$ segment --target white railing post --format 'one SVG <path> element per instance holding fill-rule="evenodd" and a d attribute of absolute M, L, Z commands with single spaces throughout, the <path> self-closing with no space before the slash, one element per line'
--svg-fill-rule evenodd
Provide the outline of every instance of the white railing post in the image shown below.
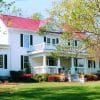
<path fill-rule="evenodd" d="M 71 58 L 71 74 L 75 74 L 75 69 L 74 62 L 74 58 Z"/>
<path fill-rule="evenodd" d="M 61 68 L 60 58 L 58 58 L 57 65 L 57 73 L 59 73 L 58 70 L 58 68 Z"/>
<path fill-rule="evenodd" d="M 84 72 L 86 75 L 87 71 L 87 59 L 85 57 L 84 62 Z"/>
<path fill-rule="evenodd" d="M 46 62 L 46 55 L 43 55 L 43 63 L 44 73 L 47 73 Z"/>

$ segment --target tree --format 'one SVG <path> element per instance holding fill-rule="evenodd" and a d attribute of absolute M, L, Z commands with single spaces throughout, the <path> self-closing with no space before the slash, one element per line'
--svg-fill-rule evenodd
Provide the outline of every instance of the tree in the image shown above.
<path fill-rule="evenodd" d="M 100 52 L 99 54 L 100 46 L 100 0 L 59 0 L 59 1 L 54 3 L 52 9 L 50 11 L 51 16 L 55 19 L 58 25 L 64 30 L 64 34 L 62 36 L 62 40 L 65 41 L 72 38 L 72 34 L 77 31 L 78 32 L 88 33 L 86 38 L 81 40 L 84 42 L 85 46 L 84 48 L 81 48 L 81 45 L 76 51 L 77 53 L 82 51 L 82 49 L 84 49 L 88 51 L 88 55 L 89 54 L 92 56 L 90 57 L 96 58 L 100 60 Z M 69 49 L 68 45 L 63 44 L 65 43 L 65 42 L 61 44 L 56 48 L 59 49 L 59 48 L 61 49 L 60 51 L 65 54 L 65 50 L 69 50 Z"/>
<path fill-rule="evenodd" d="M 9 3 L 7 3 L 2 0 L 0 0 L 0 17 L 2 17 L 2 21 L 3 20 L 7 20 L 6 21 L 9 27 L 10 25 L 11 27 L 11 22 L 10 18 L 7 18 L 5 19 L 5 15 L 12 15 L 13 14 L 17 16 L 18 14 L 18 16 L 21 15 L 21 9 L 15 7 L 14 5 L 15 1 L 13 1 Z M 3 29 L 1 27 L 3 26 L 0 26 L 0 31 Z M 4 31 L 4 33 L 5 33 L 5 32 Z"/>
<path fill-rule="evenodd" d="M 31 17 L 33 19 L 38 19 L 38 20 L 42 19 L 42 17 L 41 13 L 36 13 L 38 12 L 34 13 L 33 13 Z"/>
<path fill-rule="evenodd" d="M 5 1 L 1 0 L 0 3 L 0 14 L 7 15 L 12 15 L 21 16 L 22 10 L 21 9 L 16 7 L 15 5 L 14 7 L 15 1 L 9 2 L 11 3 L 6 3 Z"/>

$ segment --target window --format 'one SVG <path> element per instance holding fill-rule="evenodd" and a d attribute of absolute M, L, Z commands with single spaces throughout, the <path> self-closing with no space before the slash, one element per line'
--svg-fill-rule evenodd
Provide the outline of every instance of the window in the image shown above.
<path fill-rule="evenodd" d="M 29 48 L 29 35 L 24 35 L 24 41 L 23 39 L 24 47 Z"/>
<path fill-rule="evenodd" d="M 91 60 L 88 60 L 88 68 L 95 68 L 96 66 L 95 61 Z"/>
<path fill-rule="evenodd" d="M 47 38 L 47 43 L 50 44 L 50 38 Z"/>
<path fill-rule="evenodd" d="M 0 68 L 3 68 L 3 55 L 0 55 Z"/>
<path fill-rule="evenodd" d="M 56 66 L 57 64 L 57 59 L 51 57 L 47 57 L 47 65 L 50 66 Z"/>
<path fill-rule="evenodd" d="M 59 42 L 59 39 L 57 37 L 56 39 L 56 44 L 60 43 Z"/>
<path fill-rule="evenodd" d="M 28 68 L 30 66 L 29 63 L 29 58 L 30 57 L 21 55 L 21 70 L 25 69 L 23 68 Z"/>
<path fill-rule="evenodd" d="M 78 67 L 78 59 L 76 58 L 74 58 L 74 66 L 77 67 Z"/>
<path fill-rule="evenodd" d="M 23 47 L 28 48 L 33 45 L 33 35 L 28 35 L 20 34 L 20 46 Z"/>
<path fill-rule="evenodd" d="M 46 44 L 46 37 L 44 37 L 44 41 Z"/>
<path fill-rule="evenodd" d="M 70 46 L 70 40 L 68 40 L 68 46 Z"/>
<path fill-rule="evenodd" d="M 24 68 L 30 67 L 29 66 L 29 57 L 28 56 L 24 56 Z"/>
<path fill-rule="evenodd" d="M 52 44 L 55 45 L 55 39 L 52 39 Z"/>
<path fill-rule="evenodd" d="M 50 43 L 54 45 L 59 43 L 59 39 L 57 38 L 55 38 L 51 39 L 53 38 L 49 38 L 45 36 L 44 37 L 44 42 L 48 44 L 50 44 Z"/>
<path fill-rule="evenodd" d="M 7 69 L 7 55 L 6 54 L 4 55 L 0 55 L 0 68 L 1 68 Z"/>
<path fill-rule="evenodd" d="M 74 41 L 74 46 L 77 46 L 77 40 Z"/>

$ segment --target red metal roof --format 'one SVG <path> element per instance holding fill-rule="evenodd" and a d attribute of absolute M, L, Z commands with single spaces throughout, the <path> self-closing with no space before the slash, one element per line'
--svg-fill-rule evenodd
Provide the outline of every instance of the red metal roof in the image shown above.
<path fill-rule="evenodd" d="M 85 33 L 86 32 L 73 32 L 73 37 L 80 38 L 81 39 L 85 39 L 87 37 Z"/>
<path fill-rule="evenodd" d="M 4 15 L 0 17 L 2 19 L 6 26 L 20 29 L 24 29 L 28 30 L 37 31 L 40 27 L 41 26 L 42 27 L 45 23 L 46 25 L 46 23 L 48 19 L 42 20 L 37 20 L 25 18 L 13 16 Z"/>

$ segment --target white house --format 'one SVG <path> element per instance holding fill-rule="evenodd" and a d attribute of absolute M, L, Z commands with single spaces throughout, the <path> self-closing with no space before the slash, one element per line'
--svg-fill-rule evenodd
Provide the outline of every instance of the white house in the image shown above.
<path fill-rule="evenodd" d="M 83 55 L 85 54 L 83 54 L 78 58 L 74 58 L 70 57 L 64 58 L 63 57 L 57 58 L 56 59 L 50 56 L 50 52 L 54 50 L 55 49 L 55 45 L 59 44 L 60 40 L 60 34 L 56 33 L 46 33 L 42 35 L 37 34 L 37 30 L 47 22 L 47 20 L 35 20 L 18 17 L 14 16 L 9 16 L 5 15 L 0 17 L 0 76 L 8 76 L 10 71 L 14 70 L 15 71 L 23 70 L 30 65 L 31 65 L 31 72 L 35 74 L 46 73 L 51 73 L 49 74 L 58 73 L 65 70 L 70 70 L 72 74 L 77 73 L 96 73 L 99 69 L 100 71 L 100 66 L 99 61 L 95 62 L 95 61 L 90 60 Z M 75 40 L 74 42 L 73 40 L 74 46 L 77 46 L 79 41 Z"/>

